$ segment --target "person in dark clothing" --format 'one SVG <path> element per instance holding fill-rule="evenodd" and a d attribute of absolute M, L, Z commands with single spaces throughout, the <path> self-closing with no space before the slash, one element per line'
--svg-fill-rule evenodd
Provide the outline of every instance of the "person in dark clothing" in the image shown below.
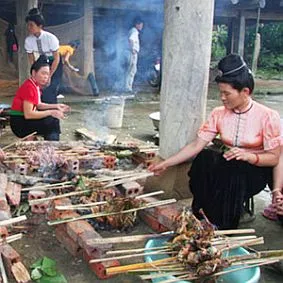
<path fill-rule="evenodd" d="M 193 196 L 192 210 L 197 217 L 201 218 L 200 209 L 203 209 L 209 220 L 221 229 L 233 229 L 238 227 L 243 205 L 247 200 L 265 188 L 268 183 L 272 182 L 272 168 L 277 165 L 279 160 L 281 139 L 280 132 L 280 118 L 277 112 L 255 101 L 251 97 L 254 86 L 254 79 L 247 65 L 238 54 L 230 54 L 222 59 L 218 64 L 219 74 L 216 78 L 223 106 L 214 109 L 207 120 L 198 131 L 197 138 L 178 152 L 161 163 L 149 166 L 149 170 L 159 174 L 171 166 L 179 164 L 195 156 L 190 172 L 190 186 Z M 226 148 L 225 152 L 221 151 L 214 151 L 205 147 L 219 135 Z"/>
<path fill-rule="evenodd" d="M 8 27 L 5 32 L 6 41 L 8 56 L 9 61 L 12 62 L 13 62 L 13 53 L 18 51 L 18 43 L 17 38 L 15 34 L 15 29 L 13 24 L 11 23 L 9 23 Z"/>
<path fill-rule="evenodd" d="M 41 90 L 48 82 L 50 75 L 50 67 L 48 63 L 38 59 L 31 67 L 31 77 L 24 82 L 17 91 L 12 104 L 10 114 L 11 115 L 10 122 L 11 129 L 15 135 L 21 138 L 26 136 L 36 131 L 38 134 L 43 136 L 45 140 L 49 140 L 58 141 L 60 134 L 59 119 L 63 119 L 66 112 L 67 112 L 71 109 L 65 104 L 47 104 L 41 102 Z"/>

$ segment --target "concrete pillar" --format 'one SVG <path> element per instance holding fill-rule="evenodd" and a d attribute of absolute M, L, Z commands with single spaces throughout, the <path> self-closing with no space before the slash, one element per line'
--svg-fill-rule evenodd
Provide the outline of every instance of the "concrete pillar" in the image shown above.
<path fill-rule="evenodd" d="M 30 9 L 38 6 L 38 1 L 36 0 L 17 0 L 16 3 L 17 26 L 18 42 L 19 46 L 18 55 L 19 77 L 19 85 L 21 85 L 24 81 L 24 80 L 28 78 L 30 73 L 27 53 L 25 51 L 24 46 L 24 42 L 27 35 L 27 29 L 25 21 L 25 17 L 27 16 L 28 12 Z"/>
<path fill-rule="evenodd" d="M 213 20 L 214 0 L 200 0 L 196 1 L 180 0 L 165 0 L 165 21 L 163 43 L 163 72 L 161 94 L 161 106 L 160 141 L 160 154 L 162 158 L 166 158 L 179 151 L 182 147 L 196 138 L 197 131 L 204 119 L 209 75 L 209 69 L 211 50 L 211 44 Z"/>
<path fill-rule="evenodd" d="M 91 0 L 84 0 L 84 8 L 83 29 L 83 60 L 83 65 L 81 69 L 83 71 L 83 75 L 88 75 L 88 73 L 93 72 L 94 74 L 94 69 L 93 48 L 93 33 L 94 35 L 93 28 L 93 1 Z"/>

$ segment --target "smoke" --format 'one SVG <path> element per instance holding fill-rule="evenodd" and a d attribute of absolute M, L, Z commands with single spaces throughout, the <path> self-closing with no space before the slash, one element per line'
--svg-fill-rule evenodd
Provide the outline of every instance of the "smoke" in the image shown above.
<path fill-rule="evenodd" d="M 101 89 L 107 89 L 111 91 L 123 91 L 125 87 L 125 77 L 128 66 L 128 35 L 129 31 L 133 25 L 133 20 L 137 17 L 141 18 L 144 22 L 144 28 L 140 34 L 140 43 L 141 47 L 138 64 L 138 71 L 135 79 L 136 83 L 141 84 L 146 81 L 146 74 L 147 70 L 153 62 L 153 58 L 161 55 L 163 24 L 163 0 L 154 1 L 156 7 L 160 7 L 159 11 L 151 12 L 146 9 L 152 1 L 150 0 L 144 0 L 138 3 L 140 10 L 110 9 L 99 9 L 95 11 L 94 24 L 94 41 L 95 55 L 96 77 Z"/>

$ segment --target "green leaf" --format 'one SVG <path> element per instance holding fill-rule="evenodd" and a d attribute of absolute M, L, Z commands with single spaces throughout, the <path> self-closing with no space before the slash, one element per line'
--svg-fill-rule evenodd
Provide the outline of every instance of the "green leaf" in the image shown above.
<path fill-rule="evenodd" d="M 41 268 L 42 263 L 43 259 L 42 258 L 38 260 L 29 267 L 32 269 L 37 268 Z"/>
<path fill-rule="evenodd" d="M 68 283 L 66 279 L 63 274 L 58 273 L 57 275 L 53 277 L 47 276 L 46 275 L 42 276 L 39 280 L 35 281 L 38 283 Z"/>
<path fill-rule="evenodd" d="M 57 275 L 56 262 L 53 260 L 49 258 L 45 257 L 44 257 L 42 261 L 42 263 L 41 270 L 47 275 L 53 277 L 51 276 L 55 276 Z"/>
<path fill-rule="evenodd" d="M 86 188 L 84 181 L 82 177 L 83 176 L 80 176 L 78 182 L 78 186 L 83 190 L 87 189 Z"/>
<path fill-rule="evenodd" d="M 41 278 L 42 276 L 42 272 L 41 274 L 40 268 L 36 268 L 32 270 L 31 275 L 31 279 L 33 280 L 37 280 Z"/>

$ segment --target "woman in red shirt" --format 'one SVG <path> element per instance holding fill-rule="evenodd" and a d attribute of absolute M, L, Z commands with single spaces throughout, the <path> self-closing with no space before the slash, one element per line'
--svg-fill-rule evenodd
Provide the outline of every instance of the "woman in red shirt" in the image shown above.
<path fill-rule="evenodd" d="M 42 88 L 48 84 L 50 73 L 50 67 L 48 63 L 43 60 L 38 60 L 31 66 L 31 77 L 24 82 L 17 91 L 12 103 L 10 124 L 12 130 L 15 135 L 22 138 L 36 131 L 38 134 L 43 136 L 45 140 L 49 140 L 58 141 L 60 134 L 59 119 L 63 119 L 65 112 L 69 112 L 69 107 L 64 104 L 47 104 L 41 102 L 41 94 Z"/>

